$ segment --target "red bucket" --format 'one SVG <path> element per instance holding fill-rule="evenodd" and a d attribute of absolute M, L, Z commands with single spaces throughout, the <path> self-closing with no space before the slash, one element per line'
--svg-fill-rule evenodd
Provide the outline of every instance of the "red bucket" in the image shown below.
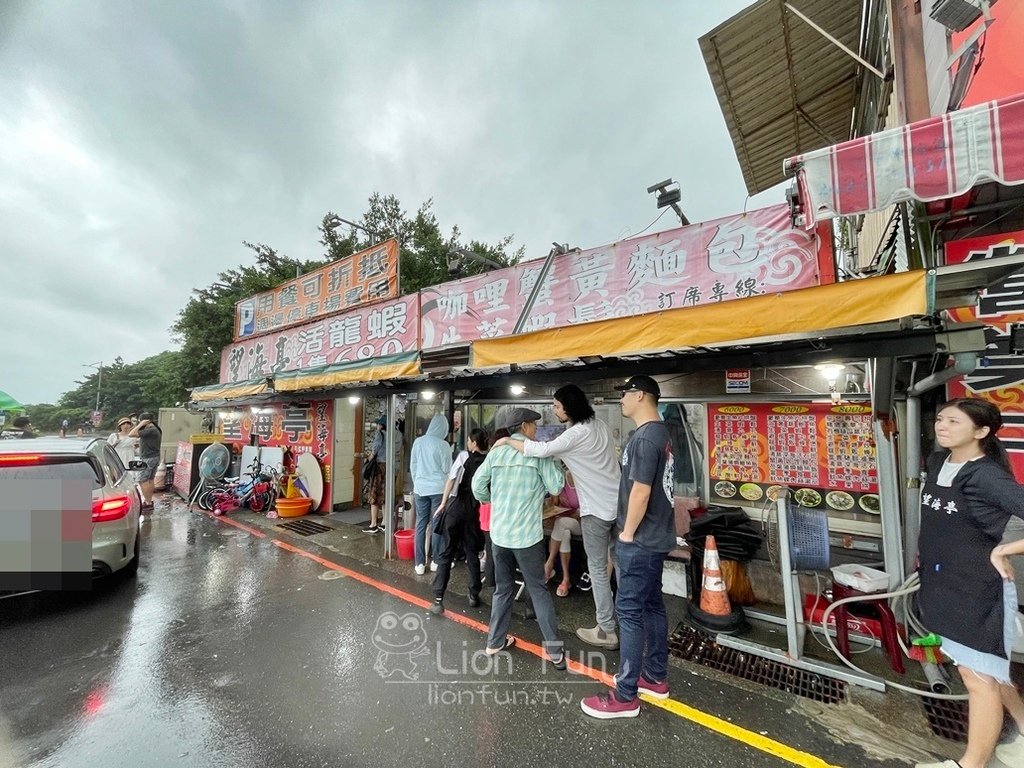
<path fill-rule="evenodd" d="M 397 531 L 394 535 L 397 557 L 404 560 L 410 560 L 414 559 L 414 539 L 415 533 L 414 529 L 402 529 Z"/>

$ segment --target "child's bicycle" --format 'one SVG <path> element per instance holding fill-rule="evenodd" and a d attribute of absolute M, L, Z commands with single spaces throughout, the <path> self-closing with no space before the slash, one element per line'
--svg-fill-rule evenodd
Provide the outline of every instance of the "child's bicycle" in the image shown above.
<path fill-rule="evenodd" d="M 242 507 L 248 507 L 251 511 L 259 513 L 264 512 L 272 506 L 277 494 L 276 470 L 269 467 L 262 467 L 257 457 L 250 468 L 245 480 L 238 479 L 223 486 L 213 488 L 201 495 L 197 502 L 201 508 L 211 511 L 218 516 Z"/>

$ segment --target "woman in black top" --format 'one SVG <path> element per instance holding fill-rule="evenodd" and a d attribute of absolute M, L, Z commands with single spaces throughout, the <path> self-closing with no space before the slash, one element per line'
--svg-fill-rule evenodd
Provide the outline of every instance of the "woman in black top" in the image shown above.
<path fill-rule="evenodd" d="M 454 558 L 463 551 L 470 580 L 469 589 L 469 606 L 476 607 L 480 606 L 479 594 L 482 586 L 479 554 L 484 548 L 484 539 L 479 520 L 479 502 L 474 496 L 471 489 L 473 476 L 486 457 L 488 442 L 487 433 L 480 429 L 473 429 L 467 440 L 467 450 L 460 453 L 453 464 L 447 480 L 441 502 L 430 525 L 435 525 L 439 517 L 443 516 L 444 545 L 438 560 L 438 568 L 433 581 L 434 603 L 430 611 L 438 616 L 443 613 L 443 599 L 447 588 Z"/>
<path fill-rule="evenodd" d="M 922 491 L 921 531 L 919 545 L 921 587 L 918 599 L 924 625 L 942 637 L 942 651 L 957 663 L 969 696 L 968 744 L 961 760 L 919 764 L 916 768 L 984 768 L 994 751 L 1002 725 L 1004 706 L 1024 733 L 1024 705 L 1009 676 L 1009 657 L 1017 606 L 1016 590 L 1007 556 L 1024 552 L 1024 541 L 1001 545 L 1000 540 L 1010 516 L 1024 517 L 1024 489 L 1014 480 L 1005 450 L 995 434 L 1003 424 L 998 408 L 985 400 L 969 398 L 948 402 L 939 409 L 935 424 L 936 441 L 941 450 L 929 457 L 927 481 Z M 1024 765 L 1024 737 L 1020 736 L 1013 742 L 995 749 L 998 757 L 1009 765 Z"/>

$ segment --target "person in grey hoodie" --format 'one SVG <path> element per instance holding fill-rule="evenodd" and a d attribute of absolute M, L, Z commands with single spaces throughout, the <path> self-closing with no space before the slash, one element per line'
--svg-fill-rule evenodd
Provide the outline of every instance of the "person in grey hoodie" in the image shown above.
<path fill-rule="evenodd" d="M 418 576 L 424 574 L 426 569 L 425 556 L 426 533 L 431 524 L 433 514 L 440 504 L 446 480 L 452 464 L 452 447 L 445 439 L 449 432 L 447 417 L 437 412 L 432 418 L 425 434 L 414 441 L 411 448 L 410 469 L 412 475 L 416 518 L 415 545 L 415 571 Z M 436 571 L 437 567 L 435 557 L 439 555 L 443 545 L 441 536 L 434 534 L 431 539 L 431 571 Z"/>

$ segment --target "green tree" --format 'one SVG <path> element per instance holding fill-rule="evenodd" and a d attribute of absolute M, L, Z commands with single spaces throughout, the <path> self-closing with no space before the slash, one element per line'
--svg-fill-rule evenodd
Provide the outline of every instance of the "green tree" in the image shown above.
<path fill-rule="evenodd" d="M 406 294 L 450 280 L 447 268 L 448 255 L 455 247 L 464 247 L 503 265 L 513 265 L 522 257 L 523 248 L 511 252 L 513 235 L 506 236 L 493 246 L 474 240 L 463 246 L 459 228 L 454 226 L 446 236 L 432 210 L 433 200 L 424 202 L 413 217 L 409 217 L 395 196 L 375 193 L 368 199 L 368 209 L 356 223 L 361 229 L 340 223 L 336 214 L 329 211 L 318 224 L 319 242 L 324 249 L 322 260 L 299 261 L 280 254 L 267 244 L 243 242 L 255 255 L 254 263 L 223 271 L 210 286 L 196 290 L 170 331 L 182 347 L 177 369 L 180 379 L 186 388 L 217 383 L 219 379 L 221 352 L 233 339 L 235 306 L 238 301 L 273 288 L 296 276 L 369 247 L 373 243 L 394 237 L 400 244 L 400 282 L 402 294 Z M 488 267 L 471 261 L 462 273 L 469 276 L 485 271 Z"/>
<path fill-rule="evenodd" d="M 242 243 L 255 253 L 255 264 L 243 265 L 219 273 L 216 281 L 206 288 L 196 290 L 171 329 L 173 337 L 181 344 L 181 356 L 178 367 L 181 380 L 186 388 L 217 383 L 219 379 L 221 350 L 233 340 L 236 302 L 268 290 L 296 276 L 297 272 L 304 273 L 323 265 L 325 261 L 300 261 L 281 255 L 274 249 L 264 244 Z"/>
<path fill-rule="evenodd" d="M 421 205 L 414 216 L 410 218 L 394 195 L 383 196 L 375 192 L 368 200 L 368 209 L 357 223 L 362 229 L 349 227 L 347 237 L 342 238 L 336 231 L 346 225 L 338 222 L 335 214 L 329 211 L 319 227 L 326 260 L 332 261 L 368 247 L 373 243 L 396 237 L 400 247 L 400 284 L 402 293 L 407 294 L 451 280 L 447 266 L 449 255 L 453 249 L 463 247 L 504 266 L 511 266 L 522 258 L 525 249 L 521 247 L 511 252 L 514 236 L 508 235 L 493 246 L 474 240 L 464 245 L 460 229 L 454 225 L 446 236 L 433 211 L 433 199 L 428 200 Z M 461 276 L 468 276 L 485 272 L 491 268 L 478 262 L 465 263 Z M 374 233 L 375 239 L 371 241 L 369 232 Z"/>

